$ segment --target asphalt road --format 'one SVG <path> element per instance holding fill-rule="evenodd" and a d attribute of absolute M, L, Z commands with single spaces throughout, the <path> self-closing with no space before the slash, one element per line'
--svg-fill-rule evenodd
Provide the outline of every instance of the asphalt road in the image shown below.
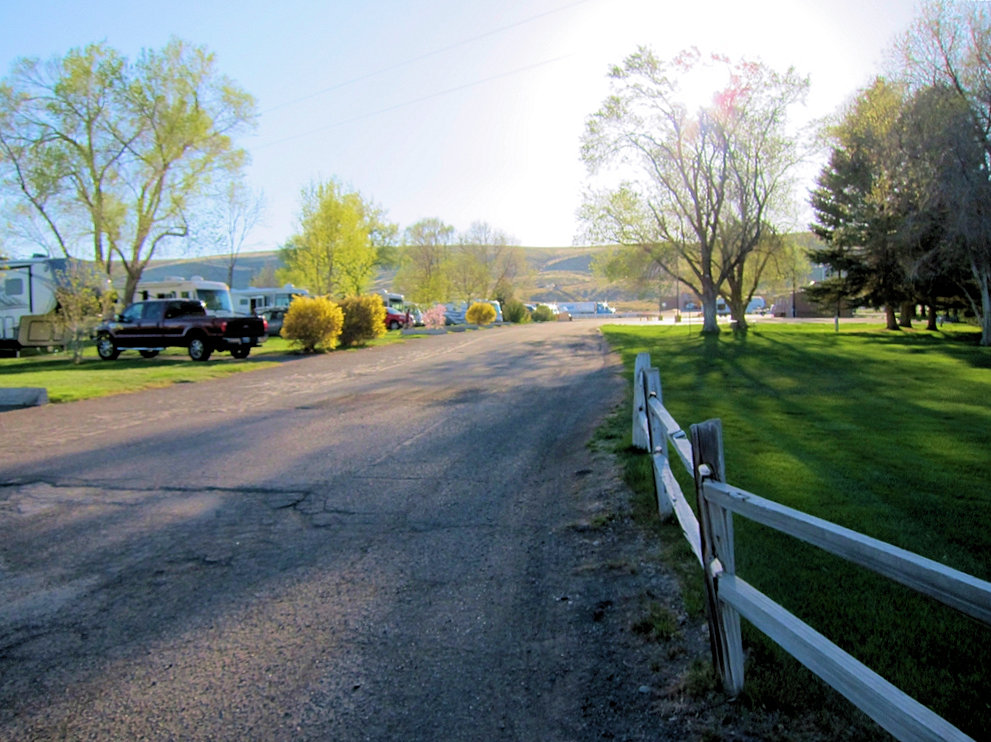
<path fill-rule="evenodd" d="M 595 425 L 620 401 L 626 382 L 592 321 L 494 329 L 409 340 L 404 344 L 302 359 L 231 378 L 97 400 L 7 412 L 0 421 L 0 740 L 552 740 L 662 737 L 650 718 L 646 668 L 611 666 L 627 658 L 603 633 L 621 581 L 605 567 L 607 534 L 590 525 L 615 487 L 611 461 L 585 448 Z"/>

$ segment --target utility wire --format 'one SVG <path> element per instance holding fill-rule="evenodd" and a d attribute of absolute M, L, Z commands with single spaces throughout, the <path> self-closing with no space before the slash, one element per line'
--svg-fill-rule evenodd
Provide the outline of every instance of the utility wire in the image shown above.
<path fill-rule="evenodd" d="M 382 74 L 396 70 L 425 59 L 445 53 L 466 45 L 471 44 L 486 38 L 529 23 L 541 18 L 564 11 L 585 3 L 590 0 L 576 0 L 575 2 L 534 15 L 513 23 L 493 29 L 477 36 L 460 41 L 445 47 L 426 52 L 396 63 L 358 76 L 294 99 L 277 104 L 265 109 L 260 113 L 266 113 L 305 101 L 310 99 L 357 83 Z"/>
<path fill-rule="evenodd" d="M 496 80 L 516 75 L 541 67 L 557 63 L 576 55 L 568 54 L 511 70 L 423 96 L 373 111 L 328 124 L 303 132 L 253 146 L 254 150 L 263 149 L 300 138 L 308 136 L 336 127 L 345 125 L 422 102 L 454 93 Z"/>

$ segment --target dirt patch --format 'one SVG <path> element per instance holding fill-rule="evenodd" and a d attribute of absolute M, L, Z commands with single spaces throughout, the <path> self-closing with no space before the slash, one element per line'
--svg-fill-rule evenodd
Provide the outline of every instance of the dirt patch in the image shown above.
<path fill-rule="evenodd" d="M 691 615 L 685 608 L 680 582 L 672 567 L 662 560 L 663 545 L 656 530 L 645 528 L 634 521 L 631 504 L 633 494 L 620 478 L 614 461 L 607 454 L 594 454 L 594 466 L 576 473 L 576 495 L 583 515 L 566 529 L 575 546 L 575 561 L 571 576 L 576 598 L 602 655 L 602 671 L 589 675 L 583 712 L 590 715 L 589 724 L 604 738 L 622 740 L 836 740 L 879 739 L 875 729 L 860 730 L 837 718 L 823 718 L 821 710 L 798 715 L 754 706 L 748 699 L 731 700 L 721 691 L 712 671 L 708 629 L 703 615 Z M 671 538 L 679 537 L 672 528 Z"/>

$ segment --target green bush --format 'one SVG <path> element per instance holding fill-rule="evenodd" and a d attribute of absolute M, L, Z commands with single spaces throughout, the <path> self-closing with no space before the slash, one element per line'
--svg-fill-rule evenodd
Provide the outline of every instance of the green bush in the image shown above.
<path fill-rule="evenodd" d="M 510 300 L 503 306 L 503 315 L 505 320 L 512 323 L 525 323 L 531 321 L 530 312 L 523 303 L 517 300 Z"/>
<path fill-rule="evenodd" d="M 552 309 L 548 305 L 542 304 L 537 306 L 531 315 L 533 320 L 537 322 L 553 321 L 556 317 Z"/>
<path fill-rule="evenodd" d="M 485 325 L 492 323 L 496 317 L 495 309 L 491 304 L 484 302 L 476 302 L 469 307 L 465 316 L 465 321 L 470 324 Z"/>
<path fill-rule="evenodd" d="M 386 330 L 385 321 L 386 311 L 381 297 L 374 295 L 366 295 L 346 298 L 340 302 L 344 314 L 343 327 L 340 338 L 341 345 L 347 347 L 365 344 L 385 334 Z"/>
<path fill-rule="evenodd" d="M 337 346 L 344 323 L 343 311 L 339 305 L 326 297 L 297 297 L 292 302 L 284 318 L 280 334 L 294 346 L 305 352 L 314 352 L 317 348 L 332 349 Z"/>

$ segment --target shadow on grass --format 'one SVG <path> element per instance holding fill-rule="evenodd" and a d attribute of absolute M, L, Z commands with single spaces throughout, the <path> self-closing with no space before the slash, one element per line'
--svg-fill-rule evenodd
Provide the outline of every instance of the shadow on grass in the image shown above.
<path fill-rule="evenodd" d="M 648 351 L 661 372 L 664 404 L 683 428 L 710 417 L 723 420 L 727 475 L 730 483 L 989 580 L 991 571 L 986 558 L 991 542 L 985 525 L 991 517 L 991 496 L 986 491 L 988 467 L 986 432 L 991 426 L 991 413 L 985 404 L 991 381 L 982 371 L 991 365 L 991 352 L 977 345 L 971 333 L 892 332 L 869 330 L 835 333 L 831 329 L 797 325 L 752 329 L 746 337 L 689 337 L 675 328 L 610 328 L 604 332 L 631 372 L 637 352 Z M 735 518 L 739 574 L 910 694 L 919 698 L 966 731 L 991 728 L 991 711 L 984 700 L 991 692 L 991 658 L 986 627 L 873 574 L 740 518 Z M 768 668 L 755 668 L 753 692 L 764 703 L 761 690 Z M 794 703 L 816 706 L 820 693 L 799 694 Z M 762 646 L 770 642 L 748 630 L 751 643 Z"/>

